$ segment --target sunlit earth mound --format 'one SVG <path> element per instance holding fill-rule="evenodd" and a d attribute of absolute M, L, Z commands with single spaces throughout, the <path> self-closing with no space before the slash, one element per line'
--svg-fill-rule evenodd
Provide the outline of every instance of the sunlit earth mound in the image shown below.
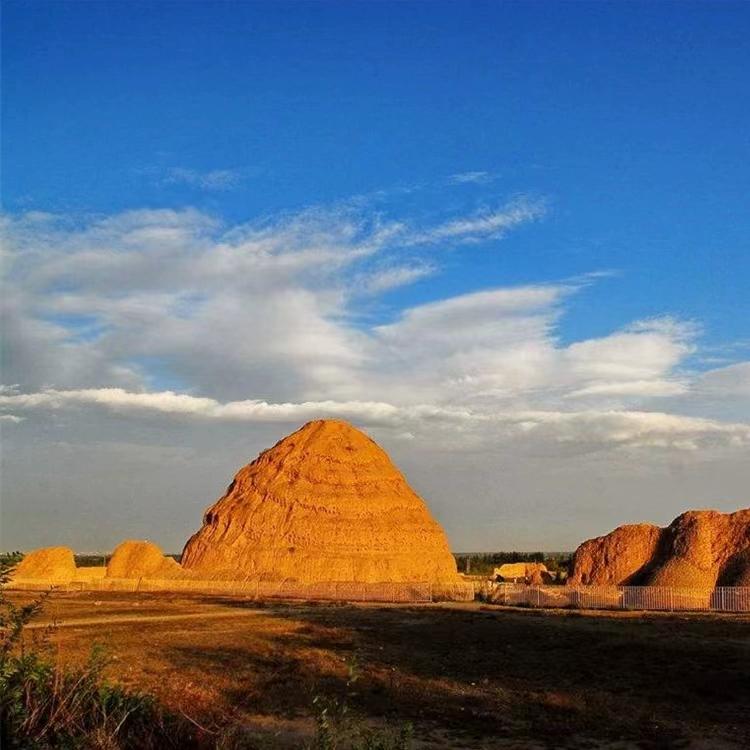
<path fill-rule="evenodd" d="M 58 584 L 68 583 L 73 580 L 76 574 L 76 568 L 73 551 L 66 547 L 46 547 L 34 551 L 26 555 L 13 572 L 13 581 L 19 581 L 24 580 L 41 581 Z"/>
<path fill-rule="evenodd" d="M 690 511 L 678 516 L 666 529 L 645 524 L 619 527 L 608 535 L 585 541 L 575 553 L 571 583 L 607 585 L 640 585 L 709 588 L 719 585 L 728 586 L 750 586 L 750 508 L 726 515 L 712 510 Z"/>
<path fill-rule="evenodd" d="M 622 526 L 604 536 L 588 540 L 579 546 L 574 557 L 574 570 L 568 582 L 575 584 L 616 585 L 624 585 L 633 581 L 654 558 L 663 531 L 660 527 L 648 524 L 635 524 Z"/>
<path fill-rule="evenodd" d="M 540 563 L 516 562 L 514 563 L 506 563 L 494 569 L 494 576 L 505 581 L 526 582 L 532 585 L 540 585 L 552 582 L 552 577 L 544 564 Z"/>
<path fill-rule="evenodd" d="M 125 541 L 115 549 L 107 565 L 106 574 L 108 578 L 124 578 L 129 579 L 149 577 L 154 578 L 167 578 L 180 573 L 180 566 L 171 558 L 165 557 L 159 547 L 147 541 Z"/>
<path fill-rule="evenodd" d="M 188 541 L 182 556 L 182 566 L 201 578 L 222 575 L 247 579 L 296 581 L 306 583 L 326 581 L 389 582 L 459 582 L 456 565 L 442 529 L 431 516 L 424 502 L 410 487 L 384 451 L 371 439 L 344 421 L 322 420 L 311 422 L 266 451 L 238 473 L 224 496 L 205 512 L 203 527 Z"/>

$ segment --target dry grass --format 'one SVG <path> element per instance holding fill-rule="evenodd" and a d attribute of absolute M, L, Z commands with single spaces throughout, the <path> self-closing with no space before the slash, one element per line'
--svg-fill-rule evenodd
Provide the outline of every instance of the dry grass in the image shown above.
<path fill-rule="evenodd" d="M 189 598 L 161 594 L 83 593 L 51 595 L 44 618 L 61 623 L 52 636 L 63 659 L 83 659 L 95 641 L 105 644 L 114 660 L 113 674 L 130 686 L 153 693 L 173 710 L 185 712 L 212 731 L 236 722 L 287 737 L 291 743 L 311 732 L 314 696 L 341 696 L 347 677 L 347 665 L 356 659 L 360 676 L 350 705 L 360 715 L 377 723 L 411 723 L 425 747 L 601 747 L 621 740 L 631 747 L 677 749 L 702 738 L 738 748 L 750 746 L 750 619 L 746 616 L 699 616 L 513 611 L 473 606 L 353 606 L 282 604 L 263 606 L 242 600 Z"/>

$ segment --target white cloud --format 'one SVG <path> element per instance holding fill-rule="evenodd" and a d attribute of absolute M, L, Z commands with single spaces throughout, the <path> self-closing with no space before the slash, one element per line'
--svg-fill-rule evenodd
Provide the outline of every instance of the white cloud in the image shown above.
<path fill-rule="evenodd" d="M 750 362 L 742 362 L 707 372 L 698 378 L 694 385 L 694 390 L 702 395 L 717 398 L 730 398 L 745 397 L 750 399 Z"/>
<path fill-rule="evenodd" d="M 530 428 L 546 432 L 555 440 L 594 446 L 602 444 L 622 445 L 644 448 L 672 448 L 693 450 L 706 446 L 724 445 L 738 447 L 750 447 L 750 425 L 744 424 L 721 423 L 711 420 L 684 417 L 679 415 L 651 412 L 618 410 L 614 411 L 591 410 L 579 412 L 553 412 L 520 414 L 515 417 Z"/>
<path fill-rule="evenodd" d="M 750 421 L 750 362 L 745 361 L 699 373 L 693 373 L 684 392 L 677 397 L 670 400 L 670 406 L 683 413 L 695 416 L 722 419 L 730 421 Z M 655 401 L 656 408 L 663 408 L 664 399 Z"/>
<path fill-rule="evenodd" d="M 573 343 L 564 353 L 568 381 L 582 384 L 567 395 L 574 397 L 597 396 L 672 396 L 687 392 L 688 382 L 673 375 L 681 363 L 696 350 L 694 342 L 697 331 L 695 326 L 667 318 L 655 320 L 639 321 L 626 329 L 603 338 Z"/>
<path fill-rule="evenodd" d="M 164 185 L 179 184 L 188 185 L 210 191 L 224 191 L 233 189 L 238 186 L 243 177 L 243 170 L 235 169 L 218 169 L 203 171 L 182 167 L 175 167 L 166 170 L 161 180 Z"/>
<path fill-rule="evenodd" d="M 573 391 L 567 394 L 570 397 L 605 396 L 639 396 L 648 397 L 671 396 L 679 395 L 687 392 L 689 388 L 688 384 L 683 381 L 657 379 L 650 380 L 623 380 L 615 382 L 599 382 Z"/>
<path fill-rule="evenodd" d="M 465 184 L 469 183 L 478 184 L 485 184 L 493 181 L 494 177 L 489 173 L 485 171 L 467 171 L 469 172 L 459 173 L 451 175 L 448 181 L 455 184 Z"/>
<path fill-rule="evenodd" d="M 364 293 L 375 295 L 400 287 L 405 286 L 437 273 L 437 267 L 432 264 L 421 263 L 409 266 L 399 266 L 377 270 L 362 276 L 358 283 Z"/>
<path fill-rule="evenodd" d="M 232 228 L 198 211 L 143 210 L 73 222 L 65 218 L 13 217 L 4 223 L 9 248 L 8 286 L 16 291 L 3 300 L 4 360 L 10 364 L 3 376 L 35 389 L 48 384 L 68 389 L 93 384 L 145 389 L 165 380 L 186 385 L 209 395 L 237 398 L 248 393 L 275 400 L 324 397 L 331 388 L 351 389 L 357 372 L 373 354 L 370 338 L 354 324 L 356 298 L 407 284 L 438 271 L 436 261 L 405 256 L 403 246 L 416 232 L 405 223 L 340 205 L 331 209 L 317 208 Z M 157 377 L 152 365 L 163 364 Z"/>
<path fill-rule="evenodd" d="M 13 424 L 17 424 L 23 421 L 23 418 L 16 415 L 6 414 L 2 414 L 0 417 L 0 421 L 7 422 Z"/>
<path fill-rule="evenodd" d="M 433 244 L 449 240 L 463 243 L 480 241 L 487 238 L 500 239 L 512 228 L 543 218 L 547 211 L 545 202 L 539 199 L 534 200 L 521 197 L 497 209 L 485 209 L 466 217 L 459 218 L 417 233 L 406 239 L 407 244 L 415 245 L 422 244 Z"/>
<path fill-rule="evenodd" d="M 92 407 L 123 413 L 151 412 L 166 415 L 194 417 L 213 420 L 253 422 L 300 422 L 322 418 L 343 418 L 367 426 L 408 427 L 412 436 L 425 432 L 426 424 L 431 431 L 438 427 L 462 430 L 458 442 L 465 442 L 466 430 L 473 432 L 473 441 L 491 438 L 505 442 L 540 437 L 561 443 L 578 443 L 588 448 L 625 445 L 629 447 L 695 449 L 705 445 L 750 446 L 750 425 L 726 423 L 654 412 L 590 410 L 577 412 L 547 411 L 528 411 L 490 412 L 430 404 L 414 404 L 403 406 L 373 401 L 273 403 L 257 400 L 246 400 L 222 403 L 214 399 L 176 393 L 172 391 L 137 393 L 116 388 L 61 391 L 50 389 L 34 393 L 10 393 L 0 396 L 0 408 L 26 412 Z M 6 419 L 17 422 L 23 418 L 5 414 Z"/>

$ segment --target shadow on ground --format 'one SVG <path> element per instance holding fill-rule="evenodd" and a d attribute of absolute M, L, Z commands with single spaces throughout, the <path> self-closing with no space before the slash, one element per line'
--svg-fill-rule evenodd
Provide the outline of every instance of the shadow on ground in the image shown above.
<path fill-rule="evenodd" d="M 531 611 L 473 610 L 427 607 L 364 607 L 333 605 L 258 604 L 229 599 L 213 599 L 212 603 L 234 608 L 262 609 L 263 615 L 288 624 L 277 633 L 269 633 L 262 643 L 190 647 L 175 645 L 164 655 L 176 669 L 200 671 L 209 680 L 224 680 L 223 695 L 228 703 L 250 713 L 279 713 L 291 717 L 309 713 L 315 695 L 337 706 L 343 701 L 364 717 L 447 731 L 469 743 L 477 739 L 529 738 L 552 748 L 589 741 L 631 740 L 646 748 L 683 748 L 685 737 L 719 737 L 750 747 L 750 622 L 690 617 L 613 617 Z M 351 667 L 359 679 L 347 688 Z"/>

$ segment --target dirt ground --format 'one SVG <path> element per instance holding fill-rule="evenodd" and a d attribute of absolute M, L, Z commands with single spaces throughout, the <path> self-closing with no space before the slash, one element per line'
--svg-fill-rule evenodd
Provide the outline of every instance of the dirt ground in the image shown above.
<path fill-rule="evenodd" d="M 349 720 L 397 727 L 412 724 L 418 748 L 569 748 L 726 750 L 750 747 L 750 616 L 621 613 L 515 610 L 477 605 L 356 606 L 336 604 L 258 603 L 242 599 L 156 594 L 83 592 L 51 595 L 26 638 L 46 637 L 64 661 L 85 659 L 94 644 L 103 644 L 112 659 L 111 676 L 133 687 L 153 694 L 174 710 L 183 712 L 211 732 L 233 723 L 293 743 L 311 732 L 315 715 L 326 705 L 333 715 L 346 700 Z M 9 593 L 14 601 L 28 601 L 30 593 Z"/>

